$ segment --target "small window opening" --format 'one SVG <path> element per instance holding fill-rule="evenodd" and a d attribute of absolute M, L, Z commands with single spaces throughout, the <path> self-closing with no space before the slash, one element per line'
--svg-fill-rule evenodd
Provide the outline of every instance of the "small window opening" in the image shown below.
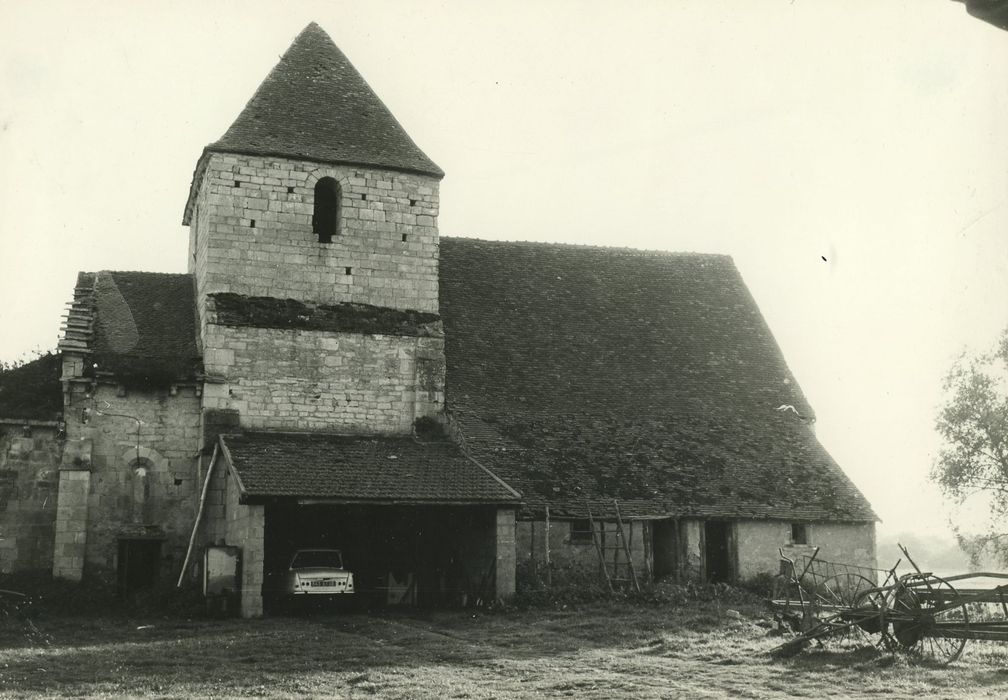
<path fill-rule="evenodd" d="M 409 199 L 409 204 L 411 207 L 416 206 L 417 200 L 413 199 Z"/>
<path fill-rule="evenodd" d="M 352 267 L 347 266 L 346 268 L 345 266 L 345 274 L 348 275 L 352 275 Z"/>
<path fill-rule="evenodd" d="M 808 536 L 808 530 L 806 524 L 796 523 L 792 523 L 791 528 L 791 536 L 792 544 L 798 544 L 805 545 L 809 543 Z"/>
<path fill-rule="evenodd" d="M 339 228 L 341 197 L 340 186 L 333 177 L 324 177 L 315 184 L 314 192 L 313 232 L 317 234 L 320 243 L 331 243 L 332 237 L 339 234 Z"/>
<path fill-rule="evenodd" d="M 241 182 L 239 180 L 235 180 L 233 185 L 235 188 L 239 188 L 241 186 Z"/>
<path fill-rule="evenodd" d="M 294 187 L 292 186 L 288 186 L 287 189 L 287 193 L 290 194 L 294 193 Z"/>
<path fill-rule="evenodd" d="M 256 228 L 256 220 L 252 219 L 250 221 L 250 228 Z"/>
<path fill-rule="evenodd" d="M 367 200 L 367 196 L 366 193 L 362 193 L 360 199 L 361 197 L 361 200 L 365 201 Z"/>
<path fill-rule="evenodd" d="M 570 522 L 570 543 L 591 543 L 593 540 L 593 534 L 591 522 L 587 519 L 577 519 Z"/>
<path fill-rule="evenodd" d="M 401 237 L 402 242 L 407 242 L 407 234 L 403 233 Z"/>

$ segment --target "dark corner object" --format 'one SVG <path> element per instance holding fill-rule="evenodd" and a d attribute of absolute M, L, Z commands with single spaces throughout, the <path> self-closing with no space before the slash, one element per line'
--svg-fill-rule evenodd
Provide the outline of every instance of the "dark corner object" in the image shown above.
<path fill-rule="evenodd" d="M 987 22 L 1003 30 L 1008 30 L 1008 0 L 952 0 L 965 4 L 967 12 L 972 16 Z"/>

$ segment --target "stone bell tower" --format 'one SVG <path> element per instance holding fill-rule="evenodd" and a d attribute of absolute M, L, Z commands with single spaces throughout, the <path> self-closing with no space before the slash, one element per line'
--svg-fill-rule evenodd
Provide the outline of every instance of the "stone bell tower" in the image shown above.
<path fill-rule="evenodd" d="M 443 336 L 438 311 L 438 186 L 444 172 L 422 152 L 325 32 L 312 22 L 298 36 L 224 135 L 205 149 L 197 164 L 182 223 L 190 227 L 189 268 L 195 280 L 200 332 L 207 378 L 203 398 L 204 409 L 236 411 L 244 428 L 382 434 L 408 434 L 417 418 L 436 415 L 443 408 L 444 368 Z"/>

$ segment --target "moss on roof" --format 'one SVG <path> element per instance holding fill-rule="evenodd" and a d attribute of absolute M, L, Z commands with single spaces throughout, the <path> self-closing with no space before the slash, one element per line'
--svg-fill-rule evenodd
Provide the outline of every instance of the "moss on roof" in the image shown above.
<path fill-rule="evenodd" d="M 579 246 L 441 238 L 440 309 L 444 326 L 447 370 L 446 399 L 474 456 L 522 493 L 528 510 L 541 513 L 544 505 L 583 518 L 585 502 L 610 504 L 617 497 L 629 516 L 676 514 L 704 517 L 754 517 L 869 522 L 876 517 L 867 501 L 817 440 L 811 427 L 791 412 L 776 410 L 787 403 L 806 416 L 813 413 L 731 258 L 722 255 L 676 254 Z"/>
<path fill-rule="evenodd" d="M 214 322 L 228 326 L 311 330 L 354 333 L 424 337 L 441 336 L 440 318 L 437 314 L 410 310 L 402 310 L 359 303 L 311 304 L 296 300 L 249 296 L 232 293 L 216 293 L 207 296 L 215 315 Z"/>

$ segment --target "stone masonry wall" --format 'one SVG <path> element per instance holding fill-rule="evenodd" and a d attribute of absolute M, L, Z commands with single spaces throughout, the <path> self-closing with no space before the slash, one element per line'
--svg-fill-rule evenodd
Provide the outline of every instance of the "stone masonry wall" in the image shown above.
<path fill-rule="evenodd" d="M 550 565 L 554 582 L 577 579 L 587 577 L 604 583 L 597 551 L 593 540 L 571 541 L 571 523 L 567 521 L 551 521 L 548 532 Z M 518 521 L 516 530 L 517 550 L 517 561 L 524 568 L 533 568 L 541 579 L 545 579 L 547 527 L 544 520 Z M 650 580 L 652 563 L 650 552 L 650 528 L 646 522 L 625 520 L 623 524 L 637 575 L 640 581 Z M 612 521 L 596 521 L 604 546 L 611 546 L 618 542 L 616 522 Z M 625 555 L 620 550 L 618 562 L 625 562 Z M 613 551 L 608 551 L 606 560 L 612 562 Z M 622 563 L 619 568 L 621 576 L 626 571 Z"/>
<path fill-rule="evenodd" d="M 497 510 L 495 526 L 496 533 L 495 590 L 495 596 L 499 599 L 505 599 L 516 594 L 516 529 L 515 510 L 502 508 Z"/>
<path fill-rule="evenodd" d="M 257 617 L 263 614 L 262 588 L 264 579 L 264 536 L 265 530 L 264 505 L 244 505 L 239 503 L 239 489 L 233 475 L 227 473 L 224 460 L 219 458 L 217 468 L 221 475 L 214 474 L 217 488 L 214 500 L 221 500 L 206 514 L 210 517 L 208 530 L 216 535 L 214 541 L 241 548 L 241 613 L 243 617 Z"/>
<path fill-rule="evenodd" d="M 682 559 L 679 566 L 683 578 L 689 580 L 696 580 L 702 578 L 704 567 L 704 525 L 703 521 L 691 519 L 685 519 L 680 522 L 681 549 Z"/>
<path fill-rule="evenodd" d="M 122 390 L 113 385 L 102 384 L 92 388 L 77 386 L 68 410 L 67 436 L 69 442 L 89 439 L 91 447 L 87 508 L 85 568 L 92 573 L 111 575 L 117 567 L 118 538 L 163 534 L 166 538 L 162 553 L 162 576 L 175 576 L 183 558 L 193 523 L 199 490 L 197 461 L 200 444 L 200 399 L 193 387 L 179 387 L 174 394 L 167 388 L 159 390 Z M 141 420 L 138 451 L 137 422 L 123 415 Z M 82 408 L 89 408 L 86 424 L 81 418 Z"/>
<path fill-rule="evenodd" d="M 257 617 L 263 614 L 262 588 L 264 579 L 264 553 L 265 511 L 262 505 L 244 505 L 239 502 L 240 494 L 236 480 L 227 468 L 225 459 L 218 453 L 216 461 L 207 467 L 214 469 L 208 489 L 204 512 L 193 555 L 196 560 L 202 561 L 204 547 L 213 543 L 240 547 L 242 552 L 241 577 L 241 614 L 246 617 Z"/>
<path fill-rule="evenodd" d="M 210 154 L 190 225 L 190 270 L 196 277 L 201 319 L 207 294 L 224 292 L 326 303 L 352 302 L 392 308 L 438 312 L 438 180 L 425 176 L 357 167 L 228 154 Z M 312 228 L 314 187 L 320 178 L 335 177 L 342 190 L 340 233 L 329 243 L 320 243 Z"/>
<path fill-rule="evenodd" d="M 846 563 L 871 568 L 876 568 L 875 541 L 875 529 L 873 523 L 807 523 L 808 545 L 797 545 L 791 542 L 791 523 L 780 521 L 738 521 L 736 525 L 736 540 L 738 544 L 738 576 L 743 579 L 762 573 L 777 574 L 780 570 L 780 559 L 779 548 L 783 548 L 786 556 L 811 555 L 817 546 L 821 549 L 817 558 L 829 561 Z"/>
<path fill-rule="evenodd" d="M 59 478 L 59 464 L 62 452 L 62 440 L 57 439 L 55 426 L 29 425 L 29 435 L 25 436 L 22 429 L 23 422 L 0 422 L 0 575 L 25 570 L 48 570 L 52 564 Z"/>
<path fill-rule="evenodd" d="M 88 506 L 91 472 L 86 468 L 61 468 L 54 542 L 53 577 L 79 581 L 83 578 L 87 540 Z"/>
<path fill-rule="evenodd" d="M 416 417 L 436 414 L 444 405 L 444 363 L 443 339 L 254 328 L 234 328 L 210 324 L 207 328 L 204 361 L 207 374 L 217 379 L 204 385 L 204 406 L 209 409 L 232 409 L 240 411 L 242 427 L 254 429 L 317 430 L 363 434 L 408 434 Z"/>

